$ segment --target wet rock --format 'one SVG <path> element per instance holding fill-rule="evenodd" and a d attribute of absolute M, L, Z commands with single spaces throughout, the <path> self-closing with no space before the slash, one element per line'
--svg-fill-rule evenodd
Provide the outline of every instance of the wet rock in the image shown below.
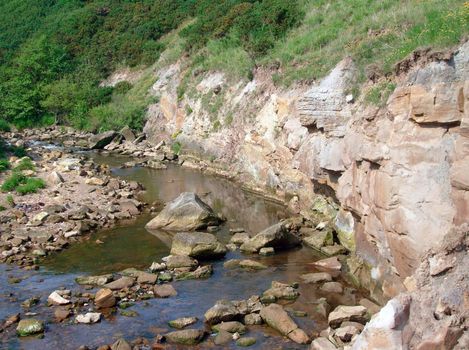
<path fill-rule="evenodd" d="M 319 337 L 319 338 L 314 339 L 311 344 L 310 350 L 335 350 L 337 349 L 335 345 L 328 340 L 328 339 L 323 337 Z"/>
<path fill-rule="evenodd" d="M 91 324 L 99 322 L 101 318 L 101 313 L 97 313 L 89 312 L 89 313 L 77 315 L 76 317 L 76 321 L 79 323 L 86 324 Z"/>
<path fill-rule="evenodd" d="M 171 250 L 171 255 L 186 255 L 195 258 L 215 258 L 224 256 L 226 253 L 226 248 L 223 244 L 219 242 L 215 236 L 211 234 L 202 232 L 182 232 L 176 234 L 173 239 Z"/>
<path fill-rule="evenodd" d="M 297 324 L 293 321 L 287 313 L 280 305 L 276 304 L 270 304 L 269 306 L 265 307 L 261 310 L 260 315 L 266 324 L 278 331 L 283 335 L 288 337 L 293 341 L 300 344 L 305 344 L 309 342 L 309 338 L 305 332 L 299 328 Z"/>
<path fill-rule="evenodd" d="M 161 282 L 169 282 L 173 280 L 173 277 L 171 273 L 167 272 L 160 272 L 158 276 L 158 281 Z"/>
<path fill-rule="evenodd" d="M 274 302 L 281 299 L 286 300 L 294 300 L 298 298 L 299 294 L 296 288 L 288 284 L 280 283 L 282 282 L 273 281 L 271 284 L 271 288 L 267 290 L 263 293 L 262 298 L 261 298 L 263 302 Z"/>
<path fill-rule="evenodd" d="M 207 204 L 202 201 L 195 193 L 185 192 L 174 200 L 168 203 L 160 213 L 145 226 L 149 229 L 161 229 L 173 231 L 189 231 L 206 228 L 207 226 L 218 225 L 221 221 L 220 219 Z"/>
<path fill-rule="evenodd" d="M 343 292 L 343 288 L 340 282 L 326 282 L 321 286 L 320 290 L 327 293 L 339 293 L 339 294 Z"/>
<path fill-rule="evenodd" d="M 259 262 L 252 260 L 248 259 L 244 259 L 239 262 L 239 266 L 246 269 L 259 270 L 266 269 L 267 267 L 267 266 Z"/>
<path fill-rule="evenodd" d="M 185 330 L 181 330 L 168 333 L 165 336 L 166 340 L 171 343 L 187 345 L 195 345 L 201 342 L 205 336 L 205 332 L 202 330 L 190 329 Z"/>
<path fill-rule="evenodd" d="M 222 322 L 226 322 L 238 319 L 243 316 L 239 309 L 235 306 L 233 302 L 224 300 L 220 300 L 211 308 L 204 315 L 205 319 L 208 324 L 217 324 Z"/>
<path fill-rule="evenodd" d="M 184 317 L 182 318 L 181 318 L 174 320 L 168 322 L 169 326 L 173 328 L 180 329 L 184 328 L 190 325 L 195 324 L 198 320 L 198 318 L 196 317 Z"/>
<path fill-rule="evenodd" d="M 123 276 L 134 277 L 132 278 L 137 278 L 137 283 L 142 284 L 155 284 L 157 280 L 158 276 L 158 275 L 150 273 L 132 268 L 128 268 L 120 272 Z"/>
<path fill-rule="evenodd" d="M 38 297 L 32 297 L 27 299 L 23 302 L 21 304 L 22 307 L 27 309 L 32 307 L 38 304 L 40 300 L 40 298 Z"/>
<path fill-rule="evenodd" d="M 335 244 L 331 246 L 326 246 L 321 248 L 321 252 L 328 256 L 334 256 L 343 254 L 347 253 L 347 249 L 341 245 Z"/>
<path fill-rule="evenodd" d="M 247 314 L 244 318 L 244 324 L 249 325 L 259 325 L 263 323 L 263 321 L 260 315 L 256 313 L 250 313 L 252 314 Z"/>
<path fill-rule="evenodd" d="M 127 341 L 122 338 L 121 338 L 111 345 L 111 350 L 130 350 L 132 349 L 130 345 Z"/>
<path fill-rule="evenodd" d="M 118 134 L 114 131 L 108 131 L 106 132 L 91 136 L 89 140 L 89 147 L 92 149 L 102 149 L 113 141 L 113 140 L 117 135 Z"/>
<path fill-rule="evenodd" d="M 231 259 L 227 261 L 223 264 L 223 265 L 225 269 L 233 269 L 239 267 L 240 263 L 241 260 L 237 259 Z"/>
<path fill-rule="evenodd" d="M 112 282 L 105 284 L 104 287 L 113 290 L 120 290 L 126 288 L 132 287 L 135 283 L 135 279 L 131 277 L 125 276 L 122 277 Z"/>
<path fill-rule="evenodd" d="M 334 257 L 332 257 L 320 260 L 313 263 L 312 264 L 315 268 L 320 269 L 318 270 L 329 272 L 335 275 L 336 275 L 340 273 L 342 267 L 340 262 L 335 255 Z"/>
<path fill-rule="evenodd" d="M 259 255 L 267 256 L 276 254 L 275 253 L 275 249 L 271 247 L 264 247 L 259 250 Z"/>
<path fill-rule="evenodd" d="M 238 245 L 241 245 L 246 242 L 250 239 L 250 235 L 246 232 L 238 232 L 233 235 L 230 240 L 230 243 Z"/>
<path fill-rule="evenodd" d="M 19 322 L 16 331 L 18 336 L 22 337 L 27 336 L 45 332 L 44 331 L 44 325 L 42 321 L 34 319 L 25 319 L 20 321 Z"/>
<path fill-rule="evenodd" d="M 153 262 L 149 269 L 150 269 L 151 272 L 157 272 L 165 270 L 167 266 L 166 265 L 165 263 L 161 263 Z"/>
<path fill-rule="evenodd" d="M 62 322 L 68 318 L 71 314 L 71 311 L 68 309 L 61 307 L 59 307 L 54 310 L 54 316 L 57 322 Z"/>
<path fill-rule="evenodd" d="M 14 314 L 10 316 L 0 325 L 0 333 L 6 329 L 14 324 L 19 322 L 20 320 L 20 314 Z"/>
<path fill-rule="evenodd" d="M 96 308 L 100 309 L 101 308 L 108 308 L 112 307 L 116 305 L 116 299 L 113 294 L 111 290 L 106 288 L 105 288 L 98 290 L 98 291 L 95 296 L 94 303 L 95 301 Z"/>
<path fill-rule="evenodd" d="M 48 300 L 48 304 L 51 305 L 55 305 L 57 306 L 62 305 L 66 305 L 71 303 L 71 301 L 62 297 L 58 292 L 59 291 L 55 291 L 49 295 Z"/>
<path fill-rule="evenodd" d="M 213 326 L 212 329 L 218 332 L 222 330 L 226 331 L 230 333 L 237 333 L 242 334 L 246 333 L 247 330 L 245 326 L 241 323 L 237 321 L 231 321 L 227 322 L 223 322 L 219 324 Z"/>
<path fill-rule="evenodd" d="M 166 284 L 162 285 L 155 285 L 153 290 L 154 292 L 155 297 L 162 298 L 166 298 L 177 295 L 177 292 L 172 285 Z"/>
<path fill-rule="evenodd" d="M 312 248 L 320 251 L 322 247 L 327 246 L 329 246 L 333 244 L 333 236 L 331 231 L 314 231 L 307 235 L 302 238 L 302 239 L 304 243 L 308 246 Z"/>
<path fill-rule="evenodd" d="M 236 345 L 242 347 L 248 347 L 254 345 L 256 342 L 256 338 L 252 337 L 245 337 L 241 338 L 236 341 Z"/>
<path fill-rule="evenodd" d="M 233 338 L 232 334 L 226 331 L 222 330 L 220 330 L 214 339 L 215 346 L 216 345 L 224 345 L 230 343 L 233 339 Z"/>
<path fill-rule="evenodd" d="M 240 250 L 252 253 L 256 253 L 262 248 L 267 247 L 271 247 L 281 249 L 285 249 L 290 248 L 296 246 L 300 244 L 300 240 L 288 231 L 283 223 L 279 223 L 272 226 L 259 233 L 243 244 L 241 245 Z"/>
<path fill-rule="evenodd" d="M 334 311 L 329 314 L 328 318 L 328 322 L 331 327 L 335 328 L 339 327 L 342 322 L 347 321 L 352 321 L 361 323 L 365 324 L 368 320 L 367 309 L 362 306 L 346 306 L 342 305 L 337 307 Z"/>
<path fill-rule="evenodd" d="M 178 280 L 201 279 L 208 278 L 213 274 L 213 269 L 211 265 L 205 265 L 199 267 L 194 271 L 187 271 L 176 274 L 175 279 Z"/>
<path fill-rule="evenodd" d="M 316 283 L 327 282 L 332 281 L 332 276 L 328 273 L 322 272 L 318 272 L 320 273 L 310 273 L 301 275 L 301 279 L 306 283 Z"/>
<path fill-rule="evenodd" d="M 113 279 L 111 274 L 106 274 L 108 275 L 90 276 L 85 276 L 77 277 L 75 280 L 78 284 L 83 285 L 91 285 L 102 286 L 112 281 L 112 279 Z"/>
<path fill-rule="evenodd" d="M 172 255 L 166 258 L 166 267 L 169 269 L 188 267 L 189 268 L 196 268 L 198 265 L 198 261 L 186 255 Z"/>

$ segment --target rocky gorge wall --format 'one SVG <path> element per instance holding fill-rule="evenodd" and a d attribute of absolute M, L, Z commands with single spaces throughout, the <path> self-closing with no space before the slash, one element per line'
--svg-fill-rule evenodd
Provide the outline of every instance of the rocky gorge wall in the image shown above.
<path fill-rule="evenodd" d="M 469 44 L 468 41 L 452 53 L 415 55 L 397 65 L 396 75 L 391 78 L 396 87 L 384 106 L 379 107 L 366 104 L 363 98 L 356 99 L 349 92 L 356 75 L 353 61 L 346 58 L 322 81 L 308 85 L 300 85 L 287 89 L 276 88 L 272 81 L 272 71 L 258 68 L 252 81 L 232 81 L 221 73 L 192 74 L 189 84 L 184 80 L 185 70 L 183 61 L 157 71 L 151 93 L 159 98 L 159 102 L 149 106 L 145 130 L 148 139 L 156 144 L 161 141 L 181 143 L 184 152 L 191 152 L 215 166 L 221 166 L 245 184 L 266 190 L 288 202 L 291 210 L 310 218 L 320 213 L 336 230 L 341 243 L 373 266 L 371 273 L 373 279 L 380 280 L 386 274 L 392 273 L 402 281 L 416 270 L 425 251 L 440 244 L 446 236 L 469 219 Z M 396 295 L 403 286 L 395 284 L 383 286 L 387 298 Z M 331 199 L 326 203 L 318 194 L 325 195 Z"/>

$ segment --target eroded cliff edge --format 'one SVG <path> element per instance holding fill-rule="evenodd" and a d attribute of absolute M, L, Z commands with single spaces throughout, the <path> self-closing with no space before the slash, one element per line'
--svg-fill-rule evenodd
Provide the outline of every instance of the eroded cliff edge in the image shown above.
<path fill-rule="evenodd" d="M 269 69 L 258 69 L 251 81 L 231 81 L 221 73 L 192 74 L 189 81 L 184 80 L 184 61 L 158 70 L 152 92 L 160 101 L 149 107 L 145 133 L 150 140 L 157 143 L 163 140 L 181 145 L 184 150 L 223 167 L 245 183 L 265 189 L 289 202 L 290 209 L 309 217 L 322 210 L 331 220 L 343 245 L 372 265 L 371 278 L 378 280 L 392 272 L 401 282 L 415 271 L 424 252 L 441 244 L 446 235 L 469 219 L 469 41 L 450 52 L 437 53 L 424 50 L 416 53 L 396 66 L 395 76 L 385 78 L 386 85 L 380 81 L 368 84 L 369 89 L 391 84 L 394 90 L 383 106 L 368 104 L 363 97 L 356 99 L 351 93 L 356 73 L 353 62 L 346 58 L 321 82 L 284 89 L 274 87 Z M 384 297 L 392 297 L 402 290 L 402 285 L 384 282 Z M 332 206 L 320 200 L 318 194 L 327 195 Z"/>

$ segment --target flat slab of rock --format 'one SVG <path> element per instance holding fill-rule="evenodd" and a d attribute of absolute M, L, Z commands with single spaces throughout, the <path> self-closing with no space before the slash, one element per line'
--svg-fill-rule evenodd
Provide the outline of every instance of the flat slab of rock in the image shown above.
<path fill-rule="evenodd" d="M 105 284 L 104 287 L 109 289 L 112 290 L 120 290 L 125 288 L 129 288 L 133 286 L 135 282 L 135 279 L 131 277 L 125 276 L 122 277 L 112 282 Z"/>
<path fill-rule="evenodd" d="M 186 255 L 172 255 L 168 257 L 167 257 L 165 262 L 168 269 L 181 268 L 187 267 L 190 268 L 196 268 L 198 265 L 198 261 Z"/>
<path fill-rule="evenodd" d="M 117 133 L 114 131 L 108 131 L 103 133 L 102 133 L 91 136 L 89 140 L 89 145 L 90 149 L 102 149 L 110 143 L 111 143 L 114 138 L 116 137 Z"/>
<path fill-rule="evenodd" d="M 340 305 L 333 311 L 329 314 L 328 319 L 329 324 L 332 328 L 336 328 L 340 327 L 341 323 L 345 321 L 351 321 L 358 322 L 364 324 L 369 320 L 368 313 L 367 315 L 367 310 L 364 306 L 358 305 L 360 306 L 348 306 Z"/>
<path fill-rule="evenodd" d="M 301 279 L 306 283 L 316 283 L 327 282 L 332 281 L 332 276 L 328 273 L 324 272 L 320 272 L 318 273 L 310 273 L 301 275 Z"/>
<path fill-rule="evenodd" d="M 173 328 L 180 329 L 184 328 L 190 325 L 195 324 L 198 320 L 198 318 L 196 317 L 184 317 L 182 318 L 181 318 L 174 320 L 168 322 L 169 326 Z"/>
<path fill-rule="evenodd" d="M 153 290 L 154 292 L 155 297 L 162 298 L 166 298 L 177 295 L 177 292 L 172 285 L 168 284 L 163 284 L 165 285 L 155 285 Z"/>
<path fill-rule="evenodd" d="M 123 276 L 127 276 L 132 277 L 137 279 L 137 283 L 142 284 L 155 284 L 157 280 L 158 276 L 155 274 L 150 273 L 143 271 L 138 270 L 133 268 L 129 268 L 124 270 L 120 272 Z"/>
<path fill-rule="evenodd" d="M 239 262 L 239 266 L 242 268 L 254 270 L 259 270 L 266 269 L 267 267 L 267 266 L 259 262 L 252 260 L 248 259 L 244 259 Z"/>
<path fill-rule="evenodd" d="M 227 250 L 225 246 L 217 240 L 215 236 L 209 233 L 201 232 L 180 232 L 175 235 L 173 239 L 171 250 L 171 255 L 184 255 L 196 258 L 213 258 L 222 257 L 226 254 Z"/>
<path fill-rule="evenodd" d="M 293 341 L 300 344 L 306 344 L 309 342 L 309 338 L 305 332 L 298 327 L 298 326 L 283 308 L 283 307 L 277 304 L 270 304 L 269 306 L 265 307 L 261 310 L 260 315 L 266 324 L 278 331 L 283 335 L 288 337 Z"/>
<path fill-rule="evenodd" d="M 102 286 L 112 281 L 112 277 L 111 273 L 106 275 L 94 276 L 89 276 L 77 277 L 75 280 L 78 284 L 83 285 L 91 285 Z"/>
<path fill-rule="evenodd" d="M 166 340 L 171 343 L 187 345 L 194 345 L 199 344 L 203 339 L 206 333 L 202 330 L 192 329 L 188 329 L 186 330 L 181 330 L 168 333 L 165 336 Z"/>
<path fill-rule="evenodd" d="M 213 226 L 218 225 L 221 221 L 220 217 L 214 213 L 212 209 L 205 203 L 194 193 L 188 192 L 184 192 L 179 197 L 168 203 L 162 211 L 146 225 L 146 228 L 151 229 L 160 229 L 172 231 L 191 231 L 205 228 L 208 226 Z"/>
<path fill-rule="evenodd" d="M 243 251 L 253 253 L 257 253 L 261 248 L 268 247 L 272 247 L 279 250 L 293 247 L 299 245 L 300 241 L 297 237 L 290 233 L 283 223 L 279 223 L 272 226 L 259 233 L 242 244 L 240 248 Z"/>
<path fill-rule="evenodd" d="M 336 256 L 335 256 L 328 258 L 317 261 L 311 264 L 313 266 L 319 270 L 322 271 L 328 272 L 334 275 L 335 276 L 339 274 L 341 270 L 342 266 L 340 262 Z"/>

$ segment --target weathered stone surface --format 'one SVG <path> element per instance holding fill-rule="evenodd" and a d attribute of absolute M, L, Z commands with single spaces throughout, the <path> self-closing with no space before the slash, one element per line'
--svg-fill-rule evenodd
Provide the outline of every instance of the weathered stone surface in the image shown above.
<path fill-rule="evenodd" d="M 136 139 L 134 132 L 127 126 L 126 126 L 122 129 L 121 129 L 119 133 L 123 136 L 125 140 L 131 142 L 135 141 L 135 137 Z"/>
<path fill-rule="evenodd" d="M 71 301 L 63 297 L 56 291 L 55 291 L 49 295 L 48 300 L 48 304 L 51 305 L 57 305 L 55 306 L 62 305 L 66 305 L 71 303 Z"/>
<path fill-rule="evenodd" d="M 328 258 L 317 261 L 311 264 L 315 267 L 318 269 L 329 272 L 334 273 L 339 273 L 341 270 L 342 266 L 337 257 L 330 257 L 332 258 Z"/>
<path fill-rule="evenodd" d="M 339 294 L 343 292 L 343 288 L 341 283 L 337 282 L 325 282 L 320 288 L 321 291 L 328 293 L 337 293 Z"/>
<path fill-rule="evenodd" d="M 323 337 L 319 337 L 319 338 L 314 339 L 311 344 L 310 350 L 335 350 L 337 349 L 336 346 L 331 343 L 328 339 Z"/>
<path fill-rule="evenodd" d="M 312 273 L 304 274 L 300 276 L 302 280 L 306 283 L 316 283 L 327 282 L 332 281 L 332 277 L 329 273 L 323 272 L 320 272 L 316 273 Z"/>
<path fill-rule="evenodd" d="M 91 136 L 89 140 L 89 147 L 92 149 L 102 149 L 107 145 L 112 142 L 112 141 L 115 137 L 118 134 L 114 131 L 108 131 L 103 133 Z"/>
<path fill-rule="evenodd" d="M 238 308 L 232 303 L 234 302 L 224 300 L 220 300 L 211 308 L 204 315 L 205 319 L 208 324 L 217 324 L 222 322 L 226 322 L 238 319 L 243 315 Z"/>
<path fill-rule="evenodd" d="M 278 331 L 283 335 L 288 337 L 295 342 L 302 344 L 308 343 L 309 339 L 305 332 L 300 329 L 296 323 L 295 323 L 281 306 L 277 304 L 270 304 L 269 306 L 265 307 L 261 310 L 260 315 L 267 324 Z"/>
<path fill-rule="evenodd" d="M 270 227 L 259 233 L 241 245 L 240 249 L 244 251 L 253 253 L 258 252 L 261 248 L 266 247 L 272 247 L 279 250 L 284 249 L 290 248 L 296 246 L 300 244 L 300 240 L 288 231 L 283 223 L 279 223 Z"/>
<path fill-rule="evenodd" d="M 95 313 L 89 312 L 89 313 L 77 315 L 76 317 L 76 321 L 79 323 L 87 324 L 91 324 L 99 322 L 101 318 L 101 313 Z"/>
<path fill-rule="evenodd" d="M 288 284 L 282 283 L 275 281 L 271 282 L 271 288 L 265 291 L 262 296 L 263 302 L 267 301 L 274 302 L 279 299 L 288 300 L 294 300 L 299 297 L 299 293 L 297 289 Z"/>
<path fill-rule="evenodd" d="M 337 307 L 334 311 L 329 314 L 328 319 L 329 324 L 332 328 L 336 328 L 340 326 L 342 322 L 347 321 L 352 321 L 361 323 L 365 324 L 369 318 L 367 315 L 367 309 L 362 306 L 346 306 L 342 305 Z"/>
<path fill-rule="evenodd" d="M 32 335 L 44 332 L 44 325 L 42 321 L 34 319 L 22 319 L 24 320 L 20 320 L 16 329 L 17 335 L 21 337 Z"/>
<path fill-rule="evenodd" d="M 149 229 L 162 229 L 172 231 L 188 231 L 206 228 L 208 226 L 220 224 L 220 219 L 207 204 L 202 201 L 196 194 L 188 192 L 183 192 L 179 197 L 168 203 L 160 213 L 145 226 Z"/>
<path fill-rule="evenodd" d="M 104 287 L 109 289 L 112 290 L 119 290 L 121 289 L 128 288 L 134 285 L 135 281 L 135 279 L 131 277 L 124 276 L 112 282 L 105 284 Z"/>
<path fill-rule="evenodd" d="M 241 323 L 237 321 L 230 321 L 226 322 L 222 322 L 211 327 L 211 328 L 218 332 L 221 330 L 228 331 L 226 332 L 233 333 L 237 333 L 242 334 L 246 333 L 247 330 L 245 326 Z"/>
<path fill-rule="evenodd" d="M 177 292 L 172 285 L 166 284 L 162 285 L 155 285 L 153 291 L 154 289 L 154 293 L 155 297 L 162 298 L 166 298 L 177 295 Z"/>
<path fill-rule="evenodd" d="M 129 268 L 122 271 L 121 272 L 122 275 L 132 277 L 137 279 L 137 283 L 142 284 L 155 284 L 157 280 L 158 276 L 158 275 L 155 274 L 142 271 L 133 268 Z"/>
<path fill-rule="evenodd" d="M 130 345 L 127 341 L 122 338 L 121 338 L 111 345 L 111 350 L 130 350 L 132 349 Z"/>
<path fill-rule="evenodd" d="M 186 255 L 171 255 L 166 259 L 165 263 L 167 268 L 170 269 L 187 267 L 190 268 L 196 268 L 198 265 L 198 261 Z"/>
<path fill-rule="evenodd" d="M 239 266 L 246 269 L 259 270 L 266 269 L 267 267 L 267 266 L 259 262 L 252 260 L 248 259 L 244 259 L 239 262 Z"/>
<path fill-rule="evenodd" d="M 220 330 L 217 334 L 214 340 L 215 345 L 224 345 L 229 343 L 233 341 L 233 335 L 230 333 L 226 331 L 222 330 Z"/>
<path fill-rule="evenodd" d="M 205 336 L 205 332 L 202 330 L 190 329 L 185 330 L 181 330 L 172 332 L 165 334 L 165 338 L 166 338 L 168 342 L 177 344 L 190 345 L 195 345 L 201 342 Z"/>
<path fill-rule="evenodd" d="M 223 244 L 219 242 L 215 236 L 209 233 L 199 232 L 180 232 L 175 235 L 173 239 L 171 250 L 171 255 L 186 255 L 195 258 L 212 258 L 224 256 L 226 253 L 226 248 Z"/>
<path fill-rule="evenodd" d="M 111 273 L 106 275 L 94 276 L 89 276 L 77 277 L 76 280 L 77 283 L 83 285 L 91 285 L 102 286 L 112 281 L 112 277 Z"/>
<path fill-rule="evenodd" d="M 172 328 L 181 329 L 193 324 L 197 322 L 199 318 L 195 317 L 184 317 L 174 320 L 168 322 L 168 323 Z"/>
<path fill-rule="evenodd" d="M 256 342 L 256 338 L 252 337 L 242 337 L 236 341 L 236 345 L 240 347 L 248 347 L 254 345 Z"/>
<path fill-rule="evenodd" d="M 96 306 L 98 309 L 103 308 L 109 308 L 115 306 L 116 302 L 116 299 L 113 294 L 111 290 L 106 288 L 102 288 L 104 289 L 97 290 L 99 291 L 96 293 L 94 301 Z"/>
<path fill-rule="evenodd" d="M 263 323 L 263 321 L 260 315 L 256 313 L 253 313 L 245 315 L 244 320 L 244 324 L 249 325 L 259 325 Z"/>

